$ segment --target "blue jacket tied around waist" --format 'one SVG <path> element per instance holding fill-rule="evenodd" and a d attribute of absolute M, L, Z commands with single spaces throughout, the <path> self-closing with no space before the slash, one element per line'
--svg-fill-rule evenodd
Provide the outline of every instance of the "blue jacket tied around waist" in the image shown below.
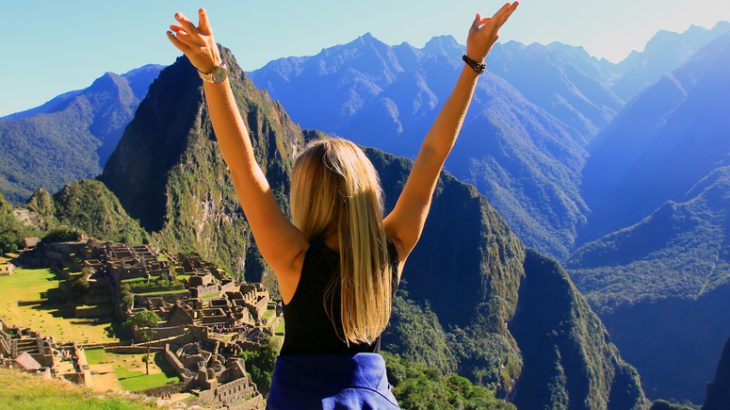
<path fill-rule="evenodd" d="M 300 409 L 401 409 L 391 391 L 387 376 L 385 362 L 381 354 L 364 352 L 353 354 L 287 355 L 280 355 L 276 362 L 267 404 L 267 410 Z"/>

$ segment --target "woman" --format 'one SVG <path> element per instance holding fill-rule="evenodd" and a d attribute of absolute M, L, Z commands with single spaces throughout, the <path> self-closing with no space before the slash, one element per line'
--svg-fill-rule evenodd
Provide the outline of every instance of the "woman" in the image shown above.
<path fill-rule="evenodd" d="M 198 70 L 204 81 L 205 98 L 222 154 L 230 169 L 232 181 L 260 252 L 277 277 L 284 308 L 285 334 L 283 345 L 274 370 L 267 408 L 399 408 L 390 389 L 382 356 L 378 355 L 380 336 L 390 319 L 392 298 L 405 262 L 421 235 L 439 174 L 458 134 L 487 54 L 498 37 L 498 31 L 519 4 L 515 2 L 506 4 L 489 19 L 477 13 L 468 34 L 465 64 L 452 93 L 443 106 L 422 145 L 403 190 L 393 210 L 383 219 L 383 195 L 376 171 L 361 149 L 351 142 L 338 138 L 319 140 L 309 143 L 299 155 L 292 170 L 290 200 L 291 222 L 282 212 L 261 169 L 255 160 L 248 134 L 235 102 L 205 10 L 200 8 L 198 27 L 179 13 L 167 36 Z"/>

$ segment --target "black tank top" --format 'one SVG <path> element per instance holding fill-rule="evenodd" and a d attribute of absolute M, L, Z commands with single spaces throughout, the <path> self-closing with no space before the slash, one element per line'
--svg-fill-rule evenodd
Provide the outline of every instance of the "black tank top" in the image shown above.
<path fill-rule="evenodd" d="M 304 257 L 301 276 L 294 295 L 288 304 L 283 304 L 283 313 L 285 324 L 285 333 L 283 345 L 280 354 L 352 354 L 360 352 L 380 352 L 380 337 L 371 344 L 350 344 L 349 348 L 337 335 L 344 337 L 340 317 L 340 290 L 339 281 L 336 282 L 332 300 L 332 313 L 338 326 L 337 331 L 325 312 L 323 301 L 325 289 L 334 275 L 339 275 L 339 253 L 327 247 L 322 238 L 316 238 L 310 241 L 310 246 Z M 393 275 L 393 293 L 397 286 L 398 255 L 392 242 L 388 239 L 387 244 Z"/>

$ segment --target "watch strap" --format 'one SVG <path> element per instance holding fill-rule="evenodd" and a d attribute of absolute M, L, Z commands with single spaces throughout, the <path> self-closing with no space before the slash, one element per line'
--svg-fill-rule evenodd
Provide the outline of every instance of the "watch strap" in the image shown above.
<path fill-rule="evenodd" d="M 478 75 L 483 73 L 486 67 L 486 65 L 487 64 L 478 62 L 470 58 L 465 54 L 462 56 L 462 60 L 474 70 Z"/>
<path fill-rule="evenodd" d="M 209 73 L 202 73 L 202 72 L 198 70 L 198 74 L 201 79 L 206 82 L 213 83 L 217 83 L 217 81 L 215 81 L 215 73 L 221 68 L 225 69 L 226 71 L 227 67 L 225 63 L 222 63 L 222 64 L 218 66 L 214 66 L 213 70 Z"/>

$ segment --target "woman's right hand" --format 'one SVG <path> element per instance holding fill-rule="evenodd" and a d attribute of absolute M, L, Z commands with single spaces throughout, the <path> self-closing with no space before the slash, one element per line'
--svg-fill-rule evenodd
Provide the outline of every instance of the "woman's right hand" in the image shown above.
<path fill-rule="evenodd" d="M 466 48 L 467 48 L 467 56 L 471 59 L 480 62 L 484 61 L 492 46 L 498 38 L 498 31 L 517 7 L 520 2 L 516 1 L 512 3 L 507 3 L 501 8 L 490 18 L 482 18 L 480 13 L 476 13 L 475 19 L 469 31 Z"/>
<path fill-rule="evenodd" d="M 166 34 L 175 47 L 182 51 L 192 64 L 201 72 L 206 74 L 212 72 L 216 66 L 220 65 L 222 61 L 210 26 L 206 12 L 202 7 L 198 10 L 199 16 L 199 26 L 196 26 L 179 12 L 175 13 L 175 18 L 180 24 L 176 24 L 170 25 L 170 29 L 176 33 L 174 34 L 168 30 Z"/>

